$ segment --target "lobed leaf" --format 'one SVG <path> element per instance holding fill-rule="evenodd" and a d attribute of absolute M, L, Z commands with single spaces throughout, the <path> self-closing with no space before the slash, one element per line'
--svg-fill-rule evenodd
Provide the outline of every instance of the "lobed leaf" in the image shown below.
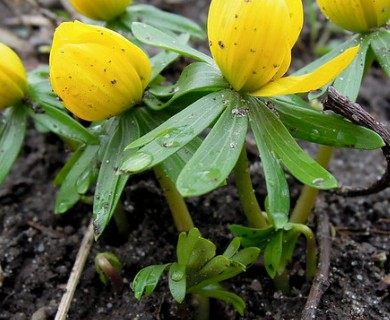
<path fill-rule="evenodd" d="M 311 158 L 307 153 L 302 150 L 277 116 L 260 101 L 258 99 L 258 109 L 259 115 L 257 118 L 260 127 L 264 128 L 264 137 L 270 147 L 291 173 L 294 176 L 303 183 L 318 189 L 328 189 L 337 187 L 337 181 L 330 173 Z"/>
<path fill-rule="evenodd" d="M 214 63 L 213 59 L 209 56 L 195 49 L 188 45 L 182 43 L 178 41 L 176 37 L 166 33 L 154 27 L 144 23 L 137 22 L 133 22 L 131 28 L 134 35 L 137 39 L 143 43 L 153 46 L 165 49 L 171 51 L 176 52 L 182 55 L 190 57 L 196 60 L 206 62 L 212 65 Z"/>
<path fill-rule="evenodd" d="M 233 99 L 235 94 L 229 90 L 224 90 L 212 93 L 200 99 L 172 117 L 158 127 L 132 143 L 126 147 L 126 150 L 144 146 L 124 161 L 120 168 L 123 173 L 139 172 L 148 169 L 161 162 L 176 152 L 196 137 L 216 119 L 219 115 L 227 106 L 226 101 Z"/>
<path fill-rule="evenodd" d="M 169 271 L 169 288 L 171 293 L 173 297 L 177 302 L 182 303 L 184 300 L 186 293 L 187 280 L 186 279 L 186 266 L 184 265 L 179 264 L 175 262 L 170 266 Z"/>
<path fill-rule="evenodd" d="M 376 57 L 376 59 L 379 63 L 387 76 L 390 80 L 390 30 L 380 30 L 373 33 L 371 37 L 371 47 Z"/>
<path fill-rule="evenodd" d="M 291 103 L 290 97 L 279 97 L 275 99 L 271 99 L 273 106 L 284 125 L 295 138 L 316 143 L 337 147 L 360 149 L 377 149 L 383 147 L 384 143 L 381 137 L 373 131 L 350 122 L 338 115 L 332 112 L 322 112 L 315 109 L 303 100 L 298 103 Z"/>
<path fill-rule="evenodd" d="M 272 149 L 268 140 L 271 139 L 267 135 L 267 129 L 261 117 L 263 117 L 261 110 L 254 105 L 250 110 L 250 124 L 260 155 L 266 181 L 268 202 L 267 209 L 270 220 L 276 229 L 283 228 L 288 221 L 288 218 L 290 206 L 290 200 L 288 184 L 283 170 L 282 169 L 278 158 Z"/>
<path fill-rule="evenodd" d="M 2 184 L 10 171 L 22 147 L 26 131 L 26 108 L 22 106 L 16 106 L 6 110 L 4 120 L 4 126 L 0 128 L 0 185 Z"/>
<path fill-rule="evenodd" d="M 143 294 L 148 295 L 152 294 L 156 287 L 161 276 L 165 269 L 169 267 L 172 264 L 168 263 L 163 265 L 154 265 L 148 266 L 139 271 L 136 275 L 133 281 L 132 285 L 132 289 L 136 298 L 136 299 L 140 300 Z"/>
<path fill-rule="evenodd" d="M 179 15 L 174 14 L 164 11 L 160 10 L 154 6 L 148 5 L 139 4 L 128 7 L 128 13 L 124 15 L 121 19 L 122 21 L 127 23 L 131 22 L 136 21 L 142 22 L 155 27 L 161 30 L 169 30 L 174 32 L 183 33 L 187 33 L 196 38 L 201 39 L 205 39 L 205 33 L 196 23 L 191 20 Z"/>
<path fill-rule="evenodd" d="M 176 182 L 178 190 L 183 196 L 196 196 L 204 194 L 220 186 L 225 180 L 232 170 L 236 163 L 244 144 L 248 126 L 248 119 L 247 115 L 248 109 L 247 105 L 242 102 L 238 94 L 234 94 L 228 99 L 222 102 L 227 106 L 225 110 L 211 130 L 209 134 L 183 169 Z"/>
<path fill-rule="evenodd" d="M 126 145 L 135 140 L 140 136 L 137 122 L 131 110 L 118 116 L 117 116 L 114 122 L 115 128 L 110 134 L 108 140 L 104 146 L 105 150 L 100 168 L 94 197 L 93 214 L 95 230 L 95 237 L 98 238 L 106 227 L 111 219 L 127 181 L 129 177 L 128 175 L 117 175 L 116 173 L 124 158 L 135 152 L 133 150 L 123 151 Z"/>

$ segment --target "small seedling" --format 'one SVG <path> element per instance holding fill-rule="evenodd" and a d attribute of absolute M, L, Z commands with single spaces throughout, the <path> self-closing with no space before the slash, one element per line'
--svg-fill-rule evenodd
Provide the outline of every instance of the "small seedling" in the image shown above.
<path fill-rule="evenodd" d="M 157 265 L 149 266 L 139 271 L 133 281 L 132 288 L 137 299 L 141 299 L 143 294 L 149 295 L 153 293 L 164 271 L 168 271 L 168 279 L 170 292 L 175 300 L 180 303 L 183 302 L 187 294 L 198 294 L 205 297 L 219 299 L 231 303 L 236 310 L 243 316 L 245 306 L 245 302 L 237 295 L 224 289 L 220 283 L 225 280 L 229 279 L 243 272 L 252 264 L 256 261 L 260 251 L 258 248 L 250 247 L 240 250 L 240 240 L 235 238 L 222 255 L 216 255 L 216 248 L 214 244 L 208 240 L 202 237 L 198 229 L 193 227 L 188 234 L 184 232 L 180 233 L 176 249 L 177 258 L 177 262 L 169 263 L 162 265 Z"/>

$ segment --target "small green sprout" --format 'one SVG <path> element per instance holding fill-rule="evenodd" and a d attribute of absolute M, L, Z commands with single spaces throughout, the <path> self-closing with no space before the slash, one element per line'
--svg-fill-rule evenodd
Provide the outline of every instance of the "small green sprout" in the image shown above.
<path fill-rule="evenodd" d="M 233 239 L 229 246 L 222 255 L 216 255 L 216 248 L 214 244 L 208 240 L 202 237 L 198 229 L 194 228 L 187 233 L 184 232 L 180 233 L 176 250 L 177 258 L 177 262 L 169 263 L 162 265 L 153 265 L 145 268 L 138 272 L 133 281 L 132 288 L 137 299 L 141 299 L 143 294 L 150 295 L 155 289 L 160 278 L 165 270 L 168 270 L 169 276 L 168 280 L 170 292 L 175 300 L 180 303 L 183 302 L 187 294 L 196 294 L 206 297 L 219 299 L 232 304 L 235 309 L 243 316 L 245 305 L 244 301 L 237 295 L 223 288 L 220 282 L 231 278 L 245 271 L 252 264 L 256 261 L 261 249 L 250 247 L 240 250 L 240 240 L 237 238 Z"/>
<path fill-rule="evenodd" d="M 108 252 L 103 252 L 105 253 L 100 253 L 96 255 L 95 260 L 95 267 L 101 281 L 106 287 L 110 282 L 112 287 L 115 291 L 120 291 L 123 287 L 123 280 L 121 274 L 122 267 L 120 262 L 118 258 L 115 254 Z"/>

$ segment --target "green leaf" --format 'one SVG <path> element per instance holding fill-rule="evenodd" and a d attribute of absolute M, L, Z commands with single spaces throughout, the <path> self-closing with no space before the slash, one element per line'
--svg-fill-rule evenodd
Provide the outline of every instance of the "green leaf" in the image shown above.
<path fill-rule="evenodd" d="M 156 79 L 165 68 L 175 60 L 179 57 L 179 54 L 175 52 L 169 51 L 163 51 L 150 58 L 150 61 L 152 65 L 152 74 L 150 82 L 151 82 Z M 184 44 L 188 43 L 189 37 L 187 34 L 185 34 L 178 37 L 178 42 L 182 42 Z"/>
<path fill-rule="evenodd" d="M 198 196 L 211 191 L 220 186 L 225 180 L 235 165 L 245 142 L 248 125 L 248 119 L 247 115 L 248 109 L 247 105 L 243 104 L 238 94 L 234 94 L 223 102 L 227 107 L 197 151 L 184 167 L 177 180 L 177 187 L 179 192 L 184 196 Z"/>
<path fill-rule="evenodd" d="M 242 316 L 244 315 L 244 311 L 246 306 L 244 301 L 242 298 L 235 294 L 224 289 L 221 285 L 217 284 L 213 284 L 198 290 L 195 292 L 205 297 L 218 299 L 226 302 L 232 304 L 235 310 Z"/>
<path fill-rule="evenodd" d="M 4 112 L 5 114 L 4 120 L 5 124 L 1 129 L 0 134 L 0 185 L 2 184 L 10 171 L 14 163 L 15 162 L 23 144 L 24 139 L 26 130 L 26 109 L 21 106 L 16 106 L 10 108 Z"/>
<path fill-rule="evenodd" d="M 300 234 L 301 233 L 294 229 L 290 229 L 292 230 L 287 230 L 283 232 L 283 241 L 282 256 L 279 267 L 279 273 L 284 271 L 287 265 L 287 264 L 292 258 L 296 244 L 298 238 Z"/>
<path fill-rule="evenodd" d="M 260 248 L 254 247 L 249 247 L 241 250 L 236 253 L 231 259 L 232 260 L 247 267 L 252 264 L 255 263 L 260 253 Z"/>
<path fill-rule="evenodd" d="M 158 127 L 126 147 L 127 150 L 146 145 L 124 161 L 120 168 L 123 173 L 139 172 L 145 170 L 158 164 L 176 152 L 193 139 L 212 123 L 227 106 L 227 102 L 234 98 L 235 94 L 229 90 L 224 90 L 212 93 L 200 99 L 172 117 L 164 123 Z"/>
<path fill-rule="evenodd" d="M 215 277 L 221 274 L 228 268 L 231 263 L 229 259 L 222 255 L 218 255 L 208 260 L 202 267 L 202 268 L 195 272 L 194 271 L 190 272 L 188 271 L 189 280 L 188 283 L 188 288 L 189 286 L 188 292 L 193 292 L 192 287 L 199 288 L 206 286 L 209 284 L 220 282 Z M 239 270 L 240 273 L 244 270 Z"/>
<path fill-rule="evenodd" d="M 196 136 L 193 140 L 188 143 L 182 148 L 162 162 L 160 164 L 164 172 L 169 178 L 171 181 L 175 182 L 178 176 L 182 170 L 184 166 L 189 160 L 193 155 L 201 143 L 201 139 Z M 169 118 L 168 113 L 162 112 L 155 112 L 150 110 L 146 108 L 138 108 L 134 111 L 137 118 L 137 121 L 144 132 L 149 132 Z"/>
<path fill-rule="evenodd" d="M 274 235 L 275 229 L 271 226 L 267 228 L 263 229 L 254 228 L 246 227 L 234 224 L 229 226 L 231 230 L 236 236 L 240 237 L 242 247 L 256 247 L 264 250 L 268 243 L 270 238 Z"/>
<path fill-rule="evenodd" d="M 27 74 L 28 78 L 29 88 L 29 97 L 33 105 L 35 104 L 38 106 L 41 104 L 49 105 L 57 108 L 60 110 L 64 110 L 64 107 L 54 93 L 51 87 L 49 79 L 49 67 L 47 66 L 37 68 Z"/>
<path fill-rule="evenodd" d="M 282 256 L 283 248 L 282 250 L 283 242 L 283 230 L 278 230 L 270 240 L 268 244 L 265 249 L 264 256 L 264 260 L 266 269 L 269 276 L 273 279 L 276 275 L 280 269 L 280 265 L 282 260 Z"/>
<path fill-rule="evenodd" d="M 176 249 L 177 260 L 179 264 L 186 265 L 187 265 L 193 250 L 201 236 L 201 234 L 197 228 L 192 228 L 188 233 L 186 232 L 180 232 L 179 237 Z"/>
<path fill-rule="evenodd" d="M 173 96 L 162 108 L 171 105 L 173 101 L 191 92 L 198 91 L 217 91 L 217 90 L 229 88 L 229 85 L 223 77 L 219 69 L 206 63 L 202 62 L 199 62 L 188 65 L 183 71 L 173 90 L 175 92 Z"/>
<path fill-rule="evenodd" d="M 72 140 L 88 144 L 97 144 L 98 142 L 97 138 L 94 136 L 85 128 L 66 113 L 65 111 L 44 103 L 42 103 L 38 106 L 43 110 L 41 111 L 35 112 L 29 108 L 28 113 L 34 120 L 54 133 Z"/>
<path fill-rule="evenodd" d="M 79 154 L 82 151 L 77 151 L 70 160 L 72 164 L 70 168 L 60 173 L 62 177 L 58 178 L 58 182 L 62 179 L 62 183 L 60 189 L 57 194 L 55 205 L 55 213 L 60 214 L 64 213 L 72 207 L 79 201 L 81 196 L 79 191 L 86 191 L 90 185 L 96 180 L 97 156 L 99 149 L 99 145 L 89 145 Z M 84 187 L 80 188 L 80 183 Z M 65 172 L 66 176 L 64 177 Z"/>
<path fill-rule="evenodd" d="M 236 254 L 239 249 L 241 245 L 241 243 L 240 239 L 236 237 L 231 241 L 229 245 L 225 250 L 223 254 L 225 257 L 230 259 L 231 258 Z"/>
<path fill-rule="evenodd" d="M 148 5 L 131 5 L 128 9 L 128 13 L 121 17 L 122 22 L 129 24 L 130 22 L 137 21 L 142 22 L 155 27 L 161 30 L 169 30 L 174 32 L 183 33 L 189 33 L 190 35 L 199 39 L 204 39 L 205 35 L 204 31 L 194 22 L 182 16 L 174 14 L 164 11 L 160 10 L 154 6 Z"/>
<path fill-rule="evenodd" d="M 390 30 L 380 30 L 373 33 L 371 37 L 371 47 L 375 54 L 377 60 L 381 66 L 386 75 L 390 79 Z"/>
<path fill-rule="evenodd" d="M 130 176 L 124 175 L 117 175 L 116 173 L 119 166 L 125 158 L 135 151 L 123 151 L 126 145 L 135 140 L 139 137 L 139 129 L 136 120 L 131 111 L 122 114 L 116 117 L 116 128 L 110 135 L 105 147 L 105 151 L 99 171 L 94 198 L 94 204 L 93 208 L 94 218 L 94 225 L 98 232 L 95 232 L 95 237 L 98 238 L 106 227 L 115 211 L 116 207 L 127 181 Z"/>
<path fill-rule="evenodd" d="M 188 276 L 198 271 L 211 259 L 215 256 L 216 252 L 216 246 L 210 241 L 202 237 L 200 237 L 193 248 L 186 265 Z"/>
<path fill-rule="evenodd" d="M 167 268 L 172 264 L 168 263 L 168 264 L 147 266 L 138 272 L 135 277 L 132 284 L 132 289 L 135 295 L 136 299 L 140 300 L 144 292 L 147 296 L 153 293 L 163 272 Z"/>
<path fill-rule="evenodd" d="M 306 102 L 302 100 L 299 105 L 290 103 L 289 97 L 279 97 L 275 99 L 271 99 L 273 106 L 284 125 L 295 138 L 316 143 L 337 147 L 360 149 L 377 149 L 383 147 L 384 143 L 381 137 L 373 131 L 350 122 L 338 115 L 332 112 L 322 112 L 315 109 Z"/>
<path fill-rule="evenodd" d="M 173 297 L 178 303 L 182 303 L 185 297 L 186 293 L 186 266 L 184 265 L 179 264 L 175 262 L 170 266 L 169 271 L 169 288 L 171 293 Z"/>
<path fill-rule="evenodd" d="M 135 37 L 140 41 L 146 44 L 157 47 L 161 48 L 178 53 L 185 56 L 188 56 L 196 60 L 206 62 L 210 64 L 214 64 L 214 60 L 207 55 L 201 52 L 194 49 L 188 45 L 182 43 L 178 41 L 175 37 L 144 23 L 134 22 L 132 25 L 132 31 Z"/>
<path fill-rule="evenodd" d="M 366 56 L 370 45 L 371 36 L 362 36 L 359 39 L 360 47 L 358 52 L 354 59 L 345 70 L 338 75 L 334 81 L 333 85 L 337 90 L 341 94 L 348 97 L 351 101 L 355 101 L 359 93 L 365 69 Z"/>
<path fill-rule="evenodd" d="M 259 125 L 264 129 L 264 137 L 267 141 L 267 143 L 276 154 L 291 173 L 294 176 L 303 183 L 318 189 L 328 189 L 337 187 L 337 181 L 330 173 L 311 158 L 307 153 L 302 150 L 276 115 L 270 110 L 260 101 L 258 101 L 258 111 L 260 115 L 257 118 L 260 123 Z"/>
<path fill-rule="evenodd" d="M 250 110 L 250 124 L 260 155 L 266 181 L 268 203 L 267 212 L 273 225 L 277 229 L 283 228 L 288 221 L 290 202 L 289 189 L 285 175 L 279 163 L 279 159 L 271 148 L 271 146 L 268 140 L 267 129 L 261 117 L 263 116 L 261 110 L 254 105 Z"/>

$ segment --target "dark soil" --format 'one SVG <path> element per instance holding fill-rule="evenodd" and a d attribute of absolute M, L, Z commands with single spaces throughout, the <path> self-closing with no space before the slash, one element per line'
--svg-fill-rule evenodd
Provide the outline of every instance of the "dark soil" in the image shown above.
<path fill-rule="evenodd" d="M 0 262 L 3 280 L 0 280 L 0 319 L 13 320 L 36 319 L 53 319 L 60 301 L 80 244 L 92 214 L 90 205 L 80 204 L 62 216 L 54 216 L 53 209 L 56 190 L 51 182 L 69 154 L 55 136 L 39 134 L 31 125 L 20 156 L 5 184 L 0 188 Z M 122 199 L 130 225 L 128 237 L 119 236 L 113 223 L 101 239 L 94 244 L 70 309 L 69 319 L 192 319 L 194 306 L 190 299 L 179 305 L 169 296 L 166 281 L 161 282 L 152 296 L 136 301 L 129 286 L 138 270 L 146 266 L 174 261 L 177 233 L 164 198 L 153 175 L 149 172 L 130 178 Z M 318 217 L 329 215 L 332 227 L 332 248 L 329 286 L 318 307 L 316 319 L 390 319 L 390 306 L 389 289 L 382 281 L 390 272 L 390 262 L 386 258 L 390 253 L 390 190 L 366 197 L 346 198 L 321 192 L 310 226 L 316 230 Z M 289 297 L 275 291 L 272 282 L 267 276 L 261 262 L 253 266 L 245 273 L 226 283 L 226 287 L 242 297 L 248 303 L 245 315 L 241 318 L 229 305 L 216 301 L 211 301 L 212 319 L 300 319 L 310 288 L 304 277 L 304 242 L 301 241 L 290 267 L 293 292 Z M 195 223 L 205 237 L 214 241 L 221 253 L 232 238 L 229 228 L 230 223 L 246 224 L 234 185 L 230 180 L 228 185 L 205 196 L 187 200 Z M 370 152 L 337 150 L 330 169 L 343 185 L 367 185 L 376 180 L 383 170 L 384 160 L 380 151 Z M 380 71 L 375 68 L 366 78 L 359 99 L 363 106 L 381 122 L 388 124 L 390 120 L 390 99 L 389 82 Z M 124 289 L 118 294 L 100 282 L 94 267 L 94 257 L 98 252 L 114 252 L 123 264 Z M 198 19 L 204 18 L 187 1 L 153 1 L 162 7 L 178 11 Z M 261 166 L 256 155 L 251 155 L 251 170 L 258 198 L 262 204 L 265 194 Z M 290 178 L 292 196 L 294 201 L 302 185 Z M 191 1 L 205 10 L 208 1 Z"/>

